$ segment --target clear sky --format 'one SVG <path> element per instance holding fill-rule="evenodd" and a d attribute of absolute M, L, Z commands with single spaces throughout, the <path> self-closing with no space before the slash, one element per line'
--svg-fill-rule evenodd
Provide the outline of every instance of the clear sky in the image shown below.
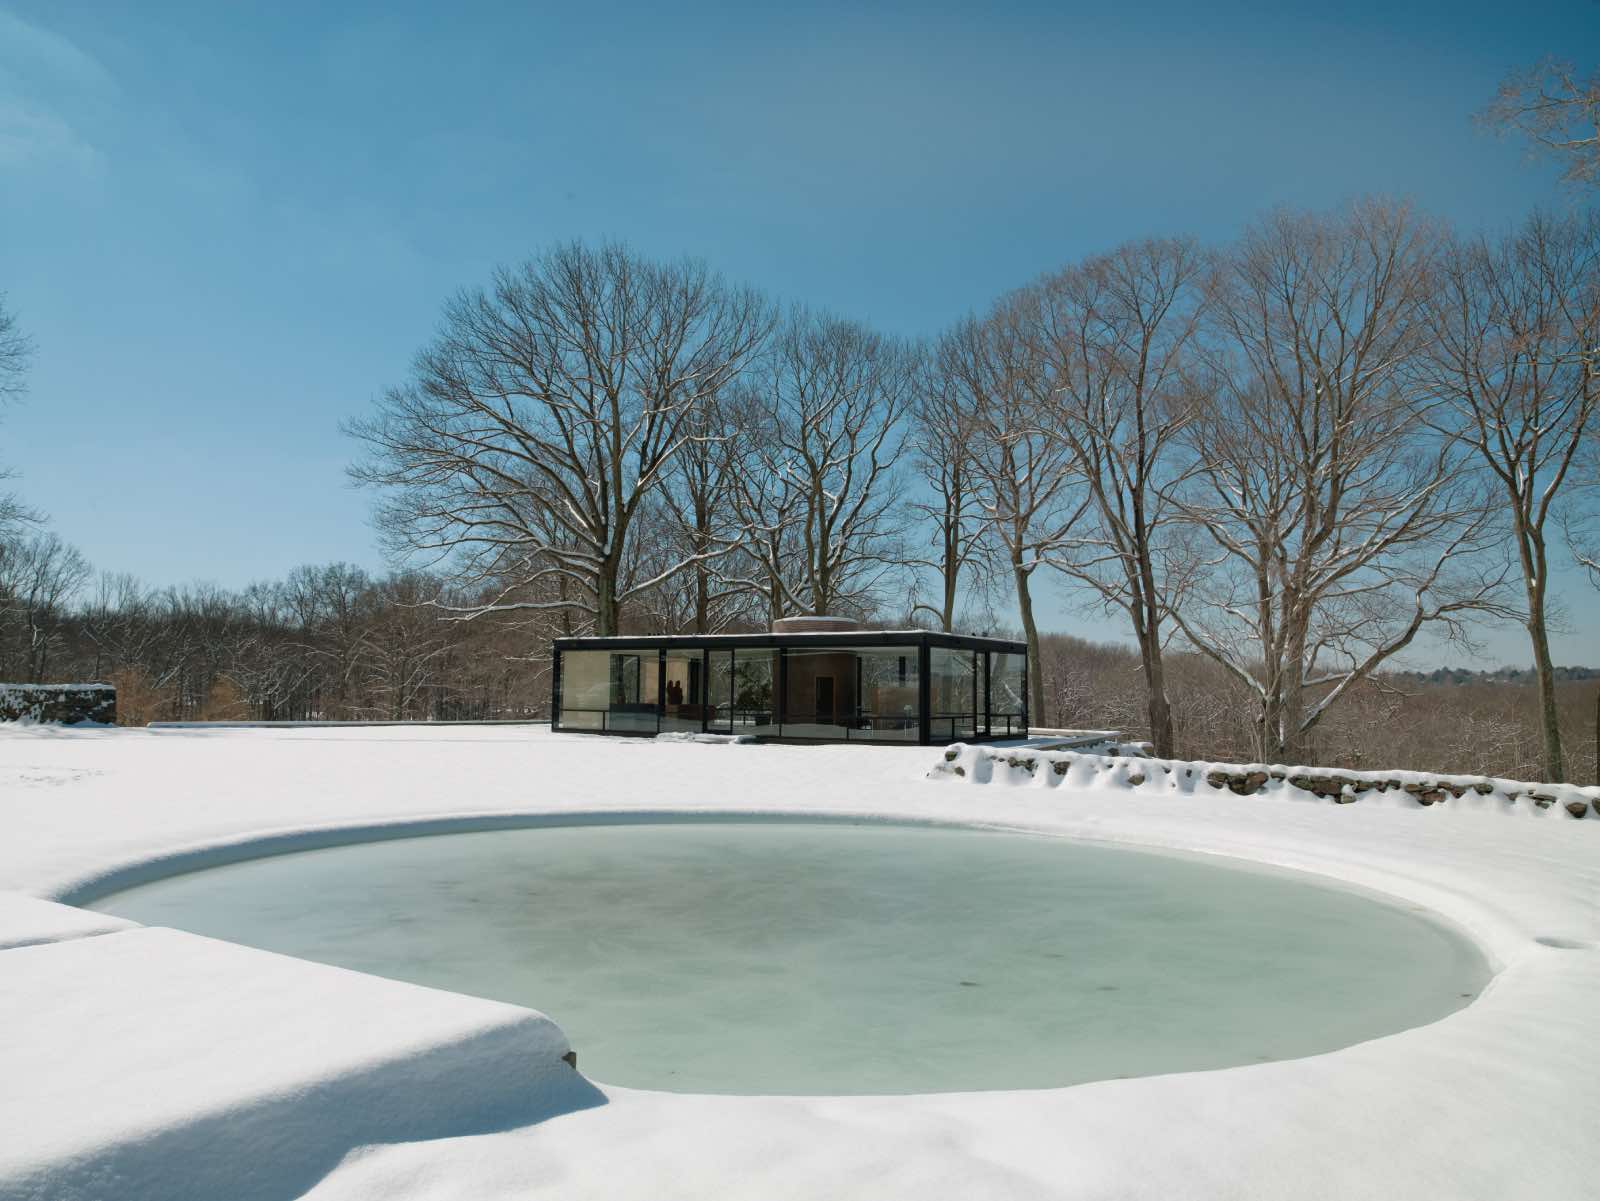
<path fill-rule="evenodd" d="M 1221 241 L 1272 204 L 1324 207 L 1369 191 L 1407 196 L 1464 226 L 1499 226 L 1559 197 L 1553 175 L 1469 123 L 1506 71 L 1553 52 L 1582 56 L 1600 47 L 1600 5 L 1588 0 L 1513 5 L 1465 0 L 1083 4 L 712 6 L 356 2 L 258 4 L 0 0 L 0 290 L 39 349 L 28 401 L 0 424 L 0 460 L 22 469 L 21 491 L 97 564 L 162 583 L 202 578 L 234 586 L 333 558 L 379 567 L 365 498 L 342 475 L 353 449 L 336 428 L 404 374 L 450 292 L 557 239 L 616 237 L 651 255 L 698 254 L 729 276 L 905 334 L 926 334 L 1039 272 L 1132 237 L 1178 232 Z M 1573 629 L 1556 640 L 1557 661 L 1600 663 L 1598 596 L 1570 576 L 1562 585 Z M 1043 615 L 1055 627 L 1111 635 L 1053 598 Z M 1512 631 L 1491 636 L 1489 661 L 1525 662 L 1525 643 Z"/>

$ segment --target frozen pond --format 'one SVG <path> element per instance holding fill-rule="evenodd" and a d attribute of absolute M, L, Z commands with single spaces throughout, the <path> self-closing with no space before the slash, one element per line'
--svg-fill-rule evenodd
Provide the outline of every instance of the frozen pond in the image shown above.
<path fill-rule="evenodd" d="M 95 907 L 151 925 L 163 925 L 427 985 L 524 1004 L 546 1011 L 568 1031 L 585 1073 L 603 1082 L 674 1091 L 829 1094 L 1047 1087 L 1117 1077 L 1223 1067 L 1308 1055 L 1433 1021 L 1468 1003 L 1488 979 L 1488 967 L 1472 945 L 1420 912 L 1290 874 L 1017 834 L 826 823 L 700 822 L 546 828 L 414 838 L 280 856 L 172 878 L 109 897 Z"/>

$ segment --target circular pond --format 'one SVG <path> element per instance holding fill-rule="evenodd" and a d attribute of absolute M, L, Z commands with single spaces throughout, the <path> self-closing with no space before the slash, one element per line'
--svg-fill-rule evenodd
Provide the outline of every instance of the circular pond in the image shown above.
<path fill-rule="evenodd" d="M 540 1008 L 567 1030 L 586 1074 L 608 1083 L 680 1091 L 813 1094 L 888 1093 L 1059 1086 L 1099 1079 L 1231 1066 L 1314 1054 L 1435 1020 L 1466 1004 L 1490 975 L 1475 947 L 1424 913 L 1292 874 L 1021 834 L 835 823 L 698 822 L 555 827 L 402 839 L 279 856 L 176 877 L 120 893 L 95 906 L 110 913 L 408 981 Z"/>

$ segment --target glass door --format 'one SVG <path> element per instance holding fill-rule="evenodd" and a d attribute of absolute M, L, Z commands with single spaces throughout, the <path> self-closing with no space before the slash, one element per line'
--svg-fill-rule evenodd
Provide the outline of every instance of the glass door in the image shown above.
<path fill-rule="evenodd" d="M 734 672 L 733 652 L 729 649 L 706 652 L 706 684 L 707 698 L 705 710 L 706 718 L 705 728 L 707 732 L 729 734 L 733 732 Z"/>
<path fill-rule="evenodd" d="M 664 689 L 661 728 L 663 732 L 701 732 L 705 729 L 707 712 L 704 652 L 698 649 L 686 650 L 669 650 L 665 652 Z"/>

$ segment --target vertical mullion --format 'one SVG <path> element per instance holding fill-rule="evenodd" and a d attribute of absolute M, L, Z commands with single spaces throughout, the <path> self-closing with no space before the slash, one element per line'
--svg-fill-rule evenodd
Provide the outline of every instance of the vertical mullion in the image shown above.
<path fill-rule="evenodd" d="M 787 646 L 780 646 L 778 650 L 777 693 L 775 700 L 775 713 L 777 720 L 777 735 L 780 739 L 783 735 L 783 727 L 787 718 L 788 673 Z"/>
<path fill-rule="evenodd" d="M 560 728 L 562 650 L 556 649 L 553 654 L 551 693 L 551 724 L 552 732 L 557 732 Z"/>
<path fill-rule="evenodd" d="M 917 646 L 918 668 L 918 738 L 921 745 L 931 744 L 930 725 L 930 710 L 931 696 L 930 665 L 931 657 L 926 637 L 919 639 Z"/>

